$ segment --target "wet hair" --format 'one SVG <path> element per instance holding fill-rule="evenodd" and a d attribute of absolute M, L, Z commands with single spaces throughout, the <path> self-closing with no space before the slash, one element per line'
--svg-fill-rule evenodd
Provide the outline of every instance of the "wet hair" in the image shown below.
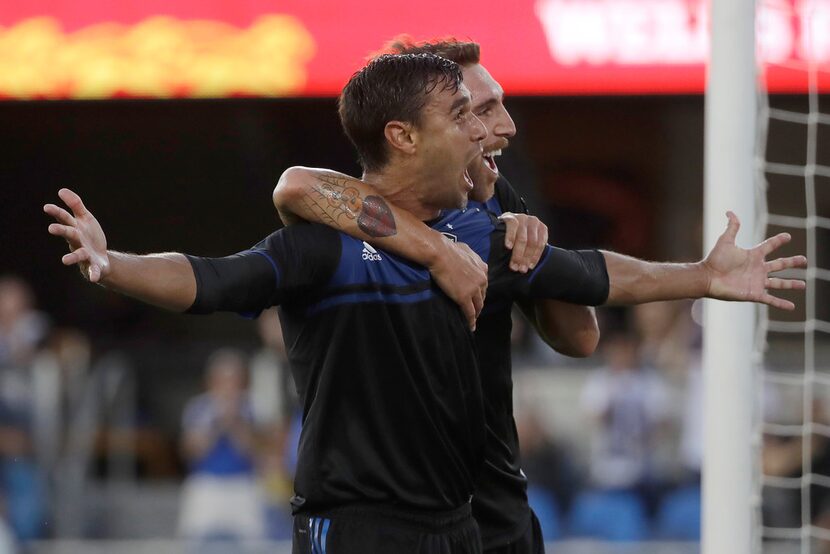
<path fill-rule="evenodd" d="M 380 53 L 393 54 L 414 54 L 429 53 L 443 57 L 463 66 L 471 65 L 480 63 L 480 47 L 478 43 L 469 41 L 460 41 L 454 37 L 450 37 L 425 41 L 415 41 L 411 36 L 403 34 L 396 37 L 386 44 Z"/>
<path fill-rule="evenodd" d="M 435 91 L 450 90 L 453 94 L 457 92 L 463 80 L 460 66 L 454 62 L 431 53 L 397 55 L 382 55 L 373 59 L 362 69 L 354 74 L 342 91 L 339 100 L 339 115 L 344 131 L 355 147 L 364 170 L 371 171 L 380 169 L 389 161 L 385 133 L 386 124 L 391 121 L 407 122 L 418 125 L 429 94 Z"/>

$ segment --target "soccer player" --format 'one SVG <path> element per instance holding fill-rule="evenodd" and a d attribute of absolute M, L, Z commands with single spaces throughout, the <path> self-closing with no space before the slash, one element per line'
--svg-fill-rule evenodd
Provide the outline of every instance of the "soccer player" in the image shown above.
<path fill-rule="evenodd" d="M 512 413 L 512 389 L 510 347 L 510 303 L 495 295 L 492 275 L 489 294 L 477 323 L 476 337 L 488 426 L 487 460 L 477 483 L 472 510 L 481 530 L 485 551 L 491 554 L 522 554 L 544 552 L 541 529 L 527 502 L 527 481 L 521 470 L 518 439 Z M 699 264 L 652 264 L 610 252 L 602 252 L 610 280 L 609 304 L 628 304 L 702 296 L 738 300 L 752 300 L 791 310 L 792 304 L 767 294 L 765 288 L 803 288 L 802 282 L 766 278 L 768 272 L 805 264 L 802 256 L 764 263 L 765 256 L 790 238 L 781 234 L 746 252 L 733 245 L 739 223 L 730 212 L 728 228 L 713 251 Z M 383 234 L 364 221 L 373 218 L 362 206 L 361 199 L 372 197 L 374 206 L 379 203 L 377 190 L 350 177 L 329 171 L 293 168 L 284 174 L 274 193 L 274 203 L 286 223 L 302 219 L 323 222 L 418 262 L 421 254 L 413 245 L 439 240 L 436 232 L 396 207 L 394 201 L 385 205 Z M 498 171 L 494 160 L 515 133 L 515 126 L 503 104 L 503 90 L 480 63 L 478 44 L 451 40 L 417 45 L 400 41 L 392 45 L 396 52 L 432 52 L 457 62 L 463 67 L 465 82 L 473 96 L 473 111 L 489 129 L 488 137 L 482 141 L 483 152 L 467 167 L 475 186 L 470 196 L 494 214 L 524 211 L 524 203 Z M 598 337 L 592 310 L 559 302 L 535 300 L 533 307 L 524 302 L 523 309 L 554 348 L 569 355 L 588 355 L 593 351 Z M 528 222 L 518 228 L 527 230 L 532 253 L 539 252 L 536 245 L 547 240 L 546 230 Z M 510 262 L 518 271 L 532 271 L 535 254 L 530 256 L 532 262 Z M 477 237 L 454 233 L 459 240 L 481 240 Z M 362 227 L 353 223 L 364 217 Z M 514 249 L 524 250 L 518 241 Z M 746 273 L 737 270 L 746 265 Z"/>
<path fill-rule="evenodd" d="M 225 258 L 203 258 L 176 253 L 137 255 L 108 250 L 104 231 L 76 194 L 64 188 L 58 194 L 73 213 L 49 203 L 43 209 L 58 221 L 49 226 L 50 233 L 68 240 L 71 252 L 63 257 L 64 265 L 78 264 L 88 280 L 163 308 L 200 314 L 221 310 L 252 314 L 279 304 L 289 358 L 304 410 L 294 495 L 294 553 L 473 553 L 481 551 L 480 536 L 469 503 L 484 458 L 485 416 L 473 337 L 463 314 L 449 298 L 434 287 L 428 270 L 322 225 L 296 225 L 277 231 L 252 248 Z M 437 219 L 441 209 L 463 207 L 472 184 L 465 176 L 466 168 L 479 153 L 486 130 L 473 112 L 458 64 L 430 54 L 380 57 L 354 76 L 341 94 L 341 118 L 348 134 L 356 140 L 365 168 L 364 179 L 421 220 L 481 238 L 476 246 L 506 261 L 509 255 L 489 216 L 479 210 L 455 211 L 452 220 Z M 493 293 L 555 297 L 574 302 L 601 303 L 609 288 L 604 273 L 595 269 L 599 255 L 548 251 L 549 263 L 538 266 L 531 277 L 507 270 L 495 274 Z M 383 216 L 382 198 L 375 206 L 364 199 L 363 211 Z M 362 222 L 373 229 L 386 223 L 381 216 Z"/>

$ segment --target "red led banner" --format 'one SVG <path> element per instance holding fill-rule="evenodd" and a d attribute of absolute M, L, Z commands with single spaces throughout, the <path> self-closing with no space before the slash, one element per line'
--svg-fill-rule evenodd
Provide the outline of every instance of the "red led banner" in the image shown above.
<path fill-rule="evenodd" d="M 481 43 L 483 62 L 510 94 L 617 94 L 702 93 L 705 86 L 705 62 L 708 56 L 708 14 L 705 0 L 515 0 L 509 3 L 493 0 L 460 1 L 422 0 L 411 2 L 309 0 L 31 0 L 0 3 L 0 98 L 56 98 L 278 96 L 335 95 L 368 55 L 396 35 L 404 32 L 420 39 L 450 35 Z M 779 0 L 772 6 L 758 8 L 759 55 L 766 63 L 769 89 L 778 92 L 804 92 L 807 88 L 807 67 L 810 60 L 817 65 L 820 89 L 830 92 L 830 0 Z"/>

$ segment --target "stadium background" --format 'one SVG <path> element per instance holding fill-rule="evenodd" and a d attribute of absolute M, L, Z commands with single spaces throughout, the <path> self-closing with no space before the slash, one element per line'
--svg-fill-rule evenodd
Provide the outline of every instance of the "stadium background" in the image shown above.
<path fill-rule="evenodd" d="M 694 260 L 700 255 L 703 166 L 703 104 L 706 10 L 703 2 L 601 1 L 520 2 L 508 7 L 495 2 L 394 5 L 368 3 L 360 9 L 331 2 L 123 2 L 116 5 L 90 1 L 67 3 L 41 1 L 0 7 L 0 165 L 0 257 L 4 274 L 18 275 L 32 287 L 38 309 L 47 314 L 54 328 L 77 328 L 91 339 L 93 363 L 119 352 L 135 381 L 136 422 L 156 433 L 173 465 L 155 476 L 135 448 L 125 447 L 129 475 L 137 475 L 129 494 L 100 495 L 94 508 L 76 499 L 78 510 L 97 521 L 64 538 L 47 524 L 37 539 L 74 538 L 117 539 L 174 538 L 177 484 L 186 472 L 176 448 L 183 404 L 201 389 L 205 358 L 216 347 L 232 345 L 251 352 L 260 347 L 254 323 L 224 314 L 203 319 L 166 314 L 83 283 L 76 271 L 60 266 L 63 244 L 46 233 L 47 218 L 40 209 L 64 185 L 79 191 L 105 228 L 111 248 L 141 252 L 172 250 L 215 256 L 243 249 L 280 225 L 269 199 L 280 172 L 292 165 L 321 166 L 357 175 L 356 159 L 338 124 L 333 96 L 366 55 L 402 31 L 421 38 L 450 34 L 482 43 L 483 62 L 507 90 L 507 106 L 520 131 L 498 165 L 550 227 L 553 243 L 569 247 L 600 246 L 651 259 Z M 592 368 L 604 364 L 600 353 L 583 363 L 547 356 L 525 343 L 518 348 L 517 403 L 539 407 L 544 427 L 570 446 L 576 466 L 586 467 L 591 436 L 577 414 L 580 391 Z M 769 24 L 767 56 L 799 57 L 799 22 L 795 14 L 785 23 Z M 769 73 L 769 85 L 781 106 L 801 106 L 806 82 L 795 72 Z M 170 78 L 163 60 L 180 49 L 225 71 Z M 274 61 L 255 57 L 257 24 L 284 37 L 271 46 L 279 69 L 253 81 L 244 76 Z M 777 131 L 768 148 L 797 158 L 804 146 L 798 127 Z M 88 469 L 90 492 L 112 485 L 105 447 Z M 676 452 L 683 415 L 674 410 L 662 449 L 674 460 L 674 478 L 681 474 Z M 150 513 L 148 506 L 164 506 L 145 530 L 136 522 L 115 521 L 115 514 Z M 686 373 L 666 370 L 675 399 L 685 398 Z M 556 39 L 567 30 L 552 24 L 558 15 L 577 26 L 572 43 Z M 802 201 L 786 192 L 769 200 L 782 207 Z M 798 365 L 793 349 L 784 346 L 781 363 Z M 690 317 L 688 305 L 668 309 L 677 320 Z M 224 38 L 228 51 L 212 45 L 210 31 Z M 798 236 L 784 254 L 803 251 L 803 238 Z M 48 523 L 67 505 L 47 505 Z M 122 507 L 140 496 L 144 507 Z M 830 209 L 830 194 L 819 203 Z M 789 318 L 803 320 L 802 309 Z"/>

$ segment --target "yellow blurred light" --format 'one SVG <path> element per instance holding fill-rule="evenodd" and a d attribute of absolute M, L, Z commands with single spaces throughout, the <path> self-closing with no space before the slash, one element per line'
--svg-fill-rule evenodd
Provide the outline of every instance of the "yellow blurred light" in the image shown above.
<path fill-rule="evenodd" d="M 248 29 L 240 29 L 218 21 L 182 21 L 166 17 L 153 17 L 131 26 L 109 23 L 97 24 L 69 34 L 64 33 L 58 21 L 51 18 L 32 18 L 8 28 L 0 27 L 0 95 L 13 98 L 104 98 L 120 95 L 147 97 L 193 96 L 208 97 L 235 95 L 279 96 L 301 93 L 306 81 L 306 65 L 315 53 L 315 41 L 299 20 L 287 15 L 265 15 L 256 20 Z"/>

